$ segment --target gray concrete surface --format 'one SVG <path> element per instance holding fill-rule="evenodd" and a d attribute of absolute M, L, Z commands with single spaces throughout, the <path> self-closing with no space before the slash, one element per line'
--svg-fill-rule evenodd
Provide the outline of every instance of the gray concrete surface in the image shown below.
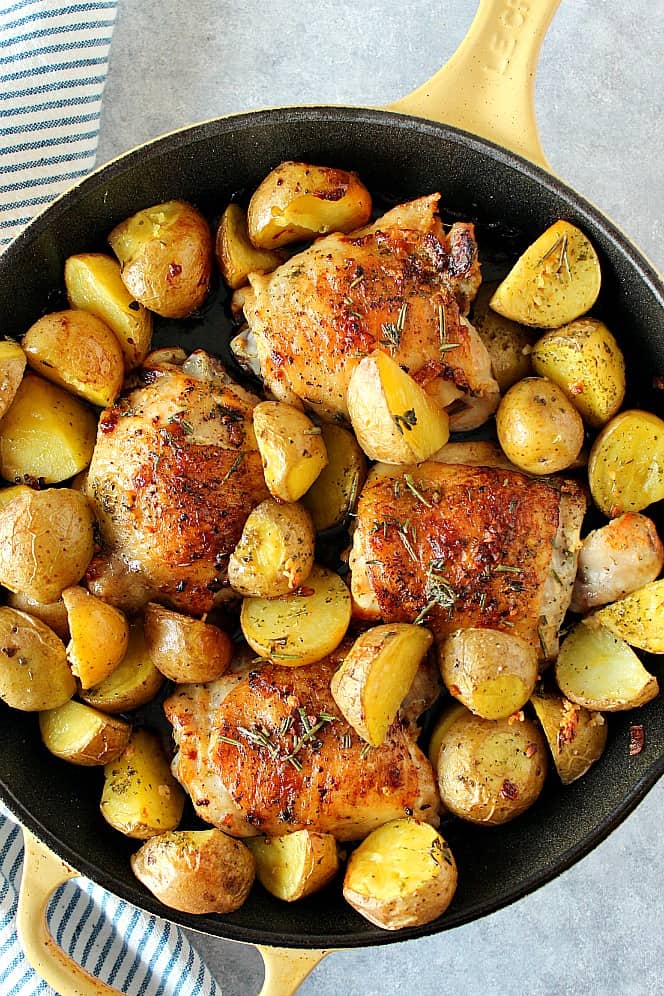
<path fill-rule="evenodd" d="M 465 32 L 476 6 L 472 0 L 369 0 L 364 4 L 342 0 L 311 2 L 240 0 L 191 0 L 182 4 L 157 0 L 120 0 L 104 104 L 99 163 L 165 131 L 224 113 L 282 104 L 327 103 L 382 105 L 413 89 L 445 61 Z M 385 996 L 393 994 L 476 996 L 563 996 L 580 993 L 645 996 L 664 992 L 664 862 L 661 842 L 664 823 L 664 786 L 660 783 L 628 820 L 585 860 L 544 888 L 510 908 L 461 929 L 419 941 L 335 954 L 322 963 L 300 990 L 304 996 Z M 543 46 L 537 89 L 537 105 L 543 146 L 555 171 L 617 221 L 660 268 L 664 265 L 662 206 L 664 199 L 664 130 L 661 108 L 664 13 L 663 0 L 564 0 Z M 248 996 L 259 991 L 262 974 L 260 959 L 254 949 L 192 935 L 227 996 Z"/>

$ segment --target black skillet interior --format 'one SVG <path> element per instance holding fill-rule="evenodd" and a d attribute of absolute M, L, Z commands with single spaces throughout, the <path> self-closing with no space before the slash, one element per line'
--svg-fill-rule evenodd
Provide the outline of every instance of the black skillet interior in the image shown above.
<path fill-rule="evenodd" d="M 42 312 L 62 306 L 63 261 L 72 253 L 100 248 L 113 225 L 139 208 L 175 197 L 192 200 L 214 219 L 230 198 L 254 187 L 280 160 L 295 159 L 356 169 L 373 192 L 393 201 L 440 190 L 444 209 L 477 222 L 479 239 L 495 254 L 504 245 L 509 256 L 520 241 L 529 241 L 560 216 L 577 223 L 591 238 L 602 260 L 603 288 L 595 314 L 605 318 L 626 352 L 630 382 L 629 404 L 662 412 L 662 393 L 653 388 L 653 375 L 664 374 L 664 292 L 654 271 L 622 235 L 582 199 L 544 172 L 489 143 L 451 128 L 378 111 L 312 107 L 259 112 L 213 121 L 163 138 L 112 163 L 58 201 L 26 231 L 0 260 L 0 310 L 2 333 L 19 337 Z M 604 758 L 586 777 L 564 790 L 552 775 L 538 803 L 515 823 L 493 830 L 452 822 L 444 828 L 460 867 L 459 893 L 444 918 L 429 925 L 390 934 L 370 925 L 342 901 L 338 883 L 296 905 L 279 903 L 257 886 L 245 906 L 233 915 L 194 917 L 164 909 L 133 877 L 127 857 L 138 846 L 110 829 L 98 813 L 101 775 L 98 770 L 74 768 L 48 754 L 41 745 L 35 716 L 2 708 L 0 715 L 0 795 L 23 823 L 81 872 L 139 906 L 198 930 L 237 940 L 300 947 L 346 947 L 398 941 L 450 928 L 499 908 L 540 886 L 588 852 L 624 818 L 664 771 L 664 710 L 659 699 L 633 715 L 610 716 L 610 740 Z M 161 325 L 157 339 L 224 352 L 229 330 L 220 291 L 198 319 Z M 629 757 L 630 723 L 644 724 L 646 745 L 640 755 Z M 664 668 L 661 656 L 645 662 L 663 680 Z"/>

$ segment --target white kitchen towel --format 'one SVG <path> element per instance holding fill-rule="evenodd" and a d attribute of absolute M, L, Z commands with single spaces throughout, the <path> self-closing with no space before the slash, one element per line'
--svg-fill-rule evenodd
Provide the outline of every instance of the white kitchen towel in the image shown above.
<path fill-rule="evenodd" d="M 102 96 L 117 5 L 116 0 L 94 0 L 90 2 L 68 3 L 55 0 L 0 0 L 0 253 L 34 215 L 94 166 L 98 140 Z"/>

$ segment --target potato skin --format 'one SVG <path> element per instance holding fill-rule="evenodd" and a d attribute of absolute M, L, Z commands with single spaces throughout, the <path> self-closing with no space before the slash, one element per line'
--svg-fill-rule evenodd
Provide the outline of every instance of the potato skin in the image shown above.
<path fill-rule="evenodd" d="M 574 407 L 557 385 L 543 378 L 532 377 L 521 380 L 510 389 L 501 401 L 496 416 L 496 425 L 500 444 L 507 457 L 518 467 L 528 473 L 540 475 L 555 473 L 571 466 L 579 455 L 584 441 L 584 431 L 582 419 Z"/>
<path fill-rule="evenodd" d="M 170 908 L 193 914 L 217 913 L 224 914 L 237 910 L 244 902 L 252 886 L 256 874 L 253 856 L 246 845 L 214 828 L 200 831 L 185 830 L 160 834 L 149 839 L 131 858 L 131 867 L 137 878 L 163 903 Z"/>
<path fill-rule="evenodd" d="M 76 689 L 76 684 L 67 662 L 64 646 L 57 636 L 43 622 L 17 610 L 2 605 L 0 609 L 0 697 L 11 707 L 25 711 L 37 711 L 56 708 L 71 699 Z"/>
<path fill-rule="evenodd" d="M 311 514 L 314 527 L 317 532 L 332 528 L 342 523 L 348 514 L 352 512 L 367 475 L 367 461 L 353 434 L 342 427 L 333 423 L 327 423 L 321 426 L 321 434 L 326 447 L 328 462 L 309 489 L 302 497 L 302 503 Z"/>
<path fill-rule="evenodd" d="M 80 691 L 80 697 L 86 702 L 102 712 L 114 714 L 131 711 L 149 703 L 159 692 L 165 681 L 164 675 L 157 669 L 147 648 L 144 633 L 143 620 L 139 618 L 130 624 L 128 649 L 123 660 L 109 677 L 93 687 Z"/>
<path fill-rule="evenodd" d="M 155 603 L 148 603 L 145 612 L 144 630 L 146 649 L 156 668 L 167 678 L 177 683 L 213 681 L 228 670 L 232 657 L 233 647 L 230 637 L 217 626 L 184 615 Z"/>
<path fill-rule="evenodd" d="M 496 283 L 483 283 L 480 288 L 472 306 L 472 324 L 478 333 L 489 354 L 493 376 L 503 394 L 515 383 L 532 373 L 531 353 L 534 340 L 534 333 L 526 327 L 499 314 L 489 307 L 489 301 L 497 287 Z"/>
<path fill-rule="evenodd" d="M 110 717 L 80 702 L 71 700 L 58 708 L 39 712 L 39 724 L 43 742 L 49 751 L 65 761 L 83 766 L 97 766 L 106 764 L 117 758 L 127 746 L 131 732 L 130 723 Z"/>
<path fill-rule="evenodd" d="M 212 238 L 207 221 L 193 206 L 183 201 L 174 200 L 144 209 L 116 226 L 108 236 L 108 240 L 121 265 L 123 282 L 134 298 L 151 311 L 168 318 L 183 318 L 201 306 L 207 296 L 212 272 Z"/>
<path fill-rule="evenodd" d="M 24 351 L 18 343 L 7 340 L 0 342 L 0 417 L 1 419 L 10 407 L 23 376 L 26 365 L 26 357 Z"/>
<path fill-rule="evenodd" d="M 43 622 L 52 629 L 63 642 L 69 641 L 70 636 L 66 608 L 61 597 L 57 601 L 47 603 L 37 600 L 23 592 L 15 592 L 9 591 L 7 597 L 7 605 L 11 607 L 27 613 Z"/>
<path fill-rule="evenodd" d="M 600 432 L 591 449 L 588 465 L 588 480 L 594 502 L 607 517 L 614 518 L 626 511 L 637 512 L 664 498 L 664 475 L 656 469 L 664 466 L 664 420 L 650 412 L 635 409 L 620 412 Z"/>
<path fill-rule="evenodd" d="M 94 686 L 109 676 L 124 658 L 128 643 L 129 629 L 127 619 L 121 611 L 98 598 L 82 587 L 73 586 L 65 589 L 61 595 L 67 610 L 71 638 L 67 648 L 67 655 L 74 673 L 84 690 Z"/>
<path fill-rule="evenodd" d="M 239 204 L 231 203 L 225 210 L 222 216 L 215 240 L 215 250 L 218 266 L 224 279 L 231 289 L 236 290 L 247 284 L 248 276 L 251 272 L 266 273 L 276 269 L 285 258 L 283 254 L 257 248 L 251 242 L 249 237 L 246 214 Z"/>
<path fill-rule="evenodd" d="M 230 557 L 228 567 L 228 578 L 232 587 L 244 596 L 273 597 L 284 595 L 297 588 L 305 582 L 313 568 L 315 535 L 310 516 L 306 509 L 295 503 L 279 504 L 269 498 L 252 510 L 244 525 L 241 538 Z"/>
<path fill-rule="evenodd" d="M 93 535 L 93 516 L 87 499 L 77 491 L 60 488 L 36 492 L 26 488 L 0 511 L 0 582 L 12 591 L 21 592 L 40 602 L 55 602 L 61 595 L 63 590 L 79 581 L 91 560 L 94 548 Z"/>
<path fill-rule="evenodd" d="M 319 891 L 335 876 L 340 866 L 339 848 L 333 835 L 303 829 L 280 837 L 264 838 L 260 837 L 248 838 L 246 844 L 255 858 L 257 877 L 266 890 L 283 901 L 293 902 Z"/>
<path fill-rule="evenodd" d="M 558 694 L 537 691 L 531 701 L 550 748 L 556 769 L 563 785 L 567 785 L 583 776 L 602 755 L 608 735 L 608 725 L 600 712 L 591 712 Z"/>

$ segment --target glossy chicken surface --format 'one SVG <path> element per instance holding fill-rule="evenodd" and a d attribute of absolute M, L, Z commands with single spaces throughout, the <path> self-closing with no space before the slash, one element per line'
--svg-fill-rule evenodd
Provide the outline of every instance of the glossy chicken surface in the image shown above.
<path fill-rule="evenodd" d="M 442 407 L 450 407 L 452 429 L 468 429 L 483 423 L 496 409 L 499 398 L 486 347 L 465 317 L 481 280 L 473 225 L 459 222 L 446 234 L 437 213 L 438 194 L 397 206 L 373 224 L 348 235 L 336 234 L 322 238 L 268 275 L 250 275 L 251 288 L 243 293 L 243 306 L 249 329 L 237 350 L 244 353 L 245 363 L 254 349 L 263 381 L 276 397 L 294 403 L 300 402 L 325 418 L 347 417 L 346 393 L 351 374 L 361 358 L 377 348 L 385 350 L 424 387 Z"/>
<path fill-rule="evenodd" d="M 166 715 L 173 725 L 178 751 L 173 763 L 174 774 L 187 790 L 200 817 L 235 836 L 278 835 L 304 828 L 332 834 L 339 840 L 356 840 L 389 820 L 411 814 L 437 826 L 439 804 L 432 767 L 414 742 L 419 729 L 403 720 L 395 720 L 382 747 L 369 749 L 343 718 L 330 692 L 330 680 L 344 653 L 341 647 L 332 657 L 304 667 L 288 668 L 268 662 L 258 669 L 227 676 L 209 684 L 180 686 L 165 702 Z"/>
<path fill-rule="evenodd" d="M 365 619 L 411 622 L 420 617 L 439 639 L 460 627 L 496 628 L 520 636 L 535 648 L 540 657 L 552 658 L 557 654 L 558 630 L 570 601 L 578 557 L 579 535 L 587 500 L 580 486 L 571 480 L 534 479 L 509 469 L 429 462 L 418 466 L 398 468 L 377 465 L 361 493 L 350 561 L 355 614 Z"/>
<path fill-rule="evenodd" d="M 86 487 L 100 526 L 102 550 L 92 561 L 86 577 L 90 591 L 126 611 L 136 611 L 153 598 L 198 616 L 209 610 L 224 592 L 228 558 L 238 540 L 249 511 L 268 496 L 250 414 L 259 399 L 232 383 L 219 363 L 199 350 L 187 359 L 182 351 L 166 358 L 154 353 L 135 377 L 137 384 L 102 414 Z"/>

